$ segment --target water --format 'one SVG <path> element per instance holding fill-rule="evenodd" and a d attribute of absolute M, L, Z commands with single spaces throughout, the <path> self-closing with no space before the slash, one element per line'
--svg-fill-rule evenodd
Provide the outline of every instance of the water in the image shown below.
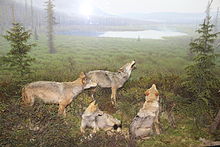
<path fill-rule="evenodd" d="M 136 38 L 145 39 L 165 39 L 162 37 L 170 37 L 183 36 L 188 35 L 185 33 L 172 31 L 168 31 L 152 30 L 146 30 L 144 31 L 116 31 L 98 32 L 93 32 L 77 31 L 59 32 L 57 34 L 67 35 L 80 36 L 98 37 L 104 37 L 121 38 L 133 38 L 138 39 Z"/>
<path fill-rule="evenodd" d="M 187 34 L 179 32 L 167 31 L 150 30 L 146 30 L 144 31 L 122 31 L 124 32 L 119 31 L 115 32 L 117 31 L 112 32 L 114 31 L 105 32 L 104 34 L 99 35 L 99 37 L 108 37 L 125 38 L 134 38 L 138 39 L 136 38 L 151 39 L 163 39 L 163 37 L 168 37 L 183 36 L 187 35 Z"/>

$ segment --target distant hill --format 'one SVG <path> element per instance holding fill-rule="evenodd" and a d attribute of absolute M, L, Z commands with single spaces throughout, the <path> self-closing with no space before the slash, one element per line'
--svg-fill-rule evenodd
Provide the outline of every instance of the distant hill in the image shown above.
<path fill-rule="evenodd" d="M 105 25 L 111 26 L 130 25 L 142 25 L 156 23 L 151 21 L 138 19 L 137 18 L 127 17 L 117 15 L 113 15 L 105 12 L 98 8 L 93 8 L 93 14 L 89 16 L 85 16 L 78 13 L 68 14 L 66 13 L 56 12 L 56 18 L 58 18 L 60 24 L 64 24 L 83 25 Z"/>
<path fill-rule="evenodd" d="M 120 15 L 120 16 L 130 18 L 142 20 L 149 21 L 157 22 L 162 23 L 170 23 L 187 24 L 196 24 L 201 23 L 201 22 L 204 18 L 205 17 L 205 13 L 185 13 L 167 12 L 160 12 L 158 13 L 129 13 Z M 214 15 L 215 15 L 215 13 L 211 13 Z"/>
<path fill-rule="evenodd" d="M 135 25 L 162 24 L 197 24 L 201 23 L 206 14 L 202 13 L 181 13 L 171 12 L 149 13 L 131 13 L 116 15 L 109 14 L 101 10 L 100 8 L 94 7 L 93 10 L 93 14 L 90 16 L 85 16 L 81 15 L 77 12 L 67 13 L 64 11 L 55 10 L 55 16 L 57 24 L 62 26 L 71 25 L 99 25 L 114 26 Z M 3 26 L 3 28 L 7 28 L 11 23 L 13 18 L 12 11 L 13 6 L 14 14 L 16 21 L 21 22 L 27 26 L 31 26 L 32 21 L 36 27 L 39 28 L 46 26 L 46 17 L 47 15 L 44 7 L 34 7 L 33 12 L 33 18 L 31 15 L 31 11 L 30 6 L 26 9 L 24 3 L 20 3 L 12 1 L 0 0 L 0 7 L 3 11 L 3 15 L 0 15 L 0 26 Z M 211 13 L 214 15 L 216 13 Z"/>

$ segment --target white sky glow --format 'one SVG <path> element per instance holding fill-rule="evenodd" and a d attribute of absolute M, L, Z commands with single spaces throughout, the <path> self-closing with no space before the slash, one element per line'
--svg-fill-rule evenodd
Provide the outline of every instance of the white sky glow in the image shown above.
<path fill-rule="evenodd" d="M 209 0 L 54 0 L 54 3 L 56 7 L 56 9 L 64 12 L 71 13 L 80 13 L 86 15 L 91 15 L 94 8 L 98 8 L 107 13 L 113 14 L 134 13 L 142 13 L 163 12 L 173 12 L 194 13 L 200 13 L 205 11 L 208 1 Z M 47 0 L 33 0 L 33 4 L 38 6 L 39 7 L 45 7 L 45 6 L 44 2 Z M 220 6 L 220 0 L 214 0 L 212 6 L 212 11 L 216 11 L 218 6 L 219 8 Z M 24 2 L 24 0 L 15 0 L 19 2 Z"/>
<path fill-rule="evenodd" d="M 87 2 L 83 3 L 82 3 L 79 8 L 79 13 L 85 16 L 89 16 L 92 15 L 93 11 L 93 8 L 91 4 L 89 3 L 85 3 Z"/>

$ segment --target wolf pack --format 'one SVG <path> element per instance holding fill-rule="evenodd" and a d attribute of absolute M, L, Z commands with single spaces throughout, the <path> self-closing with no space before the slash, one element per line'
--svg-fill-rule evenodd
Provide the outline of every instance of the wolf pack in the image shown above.
<path fill-rule="evenodd" d="M 113 105 L 116 105 L 117 100 L 116 97 L 117 90 L 122 87 L 129 78 L 131 76 L 131 72 L 136 68 L 136 63 L 137 62 L 133 61 L 128 63 L 121 67 L 118 71 L 114 72 L 103 70 L 96 70 L 85 73 L 81 72 L 79 76 L 75 81 L 69 82 L 38 81 L 30 83 L 24 86 L 22 90 L 22 101 L 23 105 L 28 106 L 33 106 L 36 99 L 39 99 L 46 103 L 51 103 L 59 105 L 58 114 L 61 115 L 66 116 L 66 107 L 81 93 L 86 89 L 97 87 L 107 88 L 111 88 L 111 101 Z M 153 84 L 150 88 L 146 90 L 145 95 L 145 101 L 142 107 L 132 121 L 130 125 L 129 133 L 132 138 L 140 138 L 145 139 L 149 137 L 154 134 L 160 134 L 159 121 L 159 93 L 155 84 Z M 93 100 L 85 110 L 82 116 L 80 129 L 81 133 L 85 133 L 85 128 L 93 128 L 92 132 L 95 133 L 100 130 L 109 131 L 115 131 L 120 132 L 122 129 L 122 122 L 111 115 L 100 110 L 97 102 L 92 95 Z"/>

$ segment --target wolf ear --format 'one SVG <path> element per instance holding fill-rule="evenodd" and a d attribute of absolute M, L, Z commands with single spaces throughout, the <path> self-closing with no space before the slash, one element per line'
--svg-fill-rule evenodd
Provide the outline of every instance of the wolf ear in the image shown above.
<path fill-rule="evenodd" d="M 95 100 L 89 104 L 92 105 L 90 106 L 96 105 L 96 101 Z"/>
<path fill-rule="evenodd" d="M 94 101 L 91 103 L 90 104 L 87 108 L 86 111 L 89 112 L 96 112 L 94 111 L 98 110 L 98 105 L 97 107 L 96 101 Z"/>
<path fill-rule="evenodd" d="M 117 71 L 119 72 L 122 72 L 123 70 L 121 68 Z"/>
<path fill-rule="evenodd" d="M 123 72 L 124 70 L 124 68 L 122 67 L 117 71 L 119 72 Z"/>
<path fill-rule="evenodd" d="M 86 76 L 84 72 L 81 72 L 79 76 L 81 79 L 85 78 Z"/>
<path fill-rule="evenodd" d="M 155 84 L 153 84 L 151 88 L 152 88 L 156 90 L 157 89 Z"/>
<path fill-rule="evenodd" d="M 82 84 L 86 84 L 86 76 L 84 72 L 81 72 L 79 76 L 79 77 L 82 81 Z"/>
<path fill-rule="evenodd" d="M 159 94 L 159 92 L 158 92 L 155 84 L 153 84 L 151 88 L 152 88 L 156 91 L 155 95 L 158 96 Z"/>
<path fill-rule="evenodd" d="M 150 91 L 148 90 L 147 91 L 146 89 L 145 94 L 147 97 L 150 93 Z"/>

